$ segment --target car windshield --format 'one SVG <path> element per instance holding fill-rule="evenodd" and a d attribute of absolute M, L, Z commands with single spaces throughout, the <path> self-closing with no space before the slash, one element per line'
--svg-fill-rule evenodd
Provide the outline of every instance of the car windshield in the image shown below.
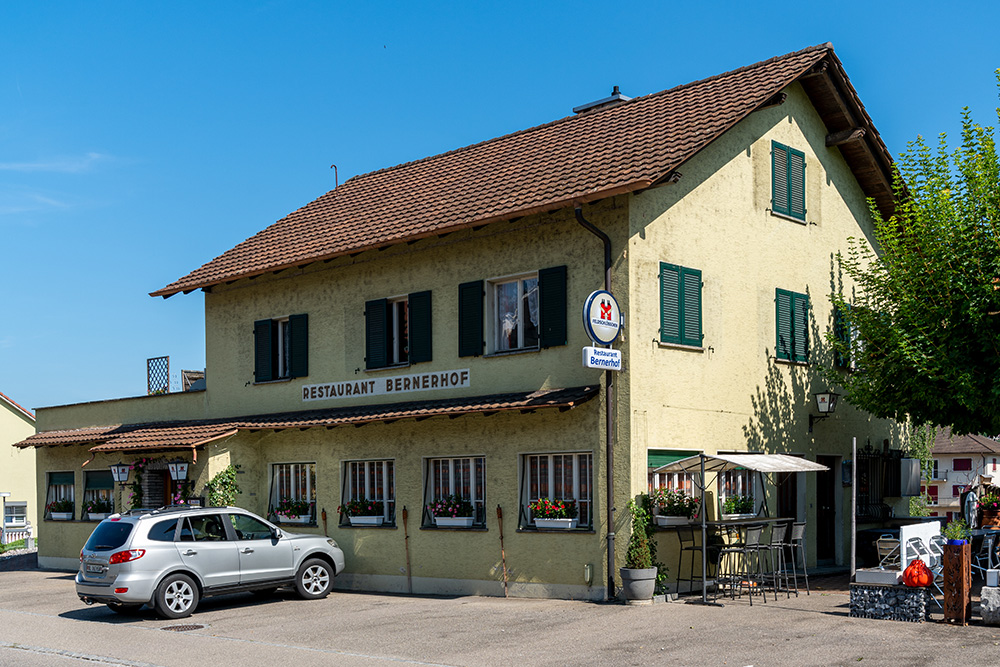
<path fill-rule="evenodd" d="M 129 522 L 113 521 L 103 521 L 93 532 L 85 545 L 85 549 L 91 551 L 104 551 L 116 549 L 122 546 L 128 538 L 133 528 L 133 524 Z"/>

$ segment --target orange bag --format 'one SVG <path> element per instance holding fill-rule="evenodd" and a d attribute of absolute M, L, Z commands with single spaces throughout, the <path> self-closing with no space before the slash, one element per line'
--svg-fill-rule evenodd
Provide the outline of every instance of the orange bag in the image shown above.
<path fill-rule="evenodd" d="M 919 559 L 914 559 L 904 571 L 903 576 L 903 582 L 906 586 L 915 587 L 923 587 L 931 585 L 933 581 L 933 574 L 925 563 Z"/>

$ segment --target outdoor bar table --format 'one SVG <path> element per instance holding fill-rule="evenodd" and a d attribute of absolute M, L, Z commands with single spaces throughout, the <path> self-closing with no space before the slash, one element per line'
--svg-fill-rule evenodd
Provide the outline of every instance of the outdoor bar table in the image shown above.
<path fill-rule="evenodd" d="M 747 526 L 762 525 L 769 527 L 772 532 L 781 524 L 791 524 L 796 520 L 792 517 L 776 517 L 758 516 L 734 519 L 724 519 L 713 521 L 706 521 L 706 528 L 713 529 L 717 532 L 725 531 L 728 537 L 736 536 L 736 542 L 744 542 L 743 534 Z M 767 546 L 768 542 L 762 535 L 761 546 Z M 703 570 L 702 575 L 703 582 L 707 584 L 706 574 Z M 720 564 L 716 564 L 717 571 Z"/>

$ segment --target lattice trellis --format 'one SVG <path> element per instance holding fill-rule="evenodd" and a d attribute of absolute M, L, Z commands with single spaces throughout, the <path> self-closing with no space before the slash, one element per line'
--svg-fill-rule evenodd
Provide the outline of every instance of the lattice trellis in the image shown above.
<path fill-rule="evenodd" d="M 156 394 L 164 394 L 169 393 L 169 356 L 165 356 L 147 359 L 147 392 L 149 395 Z"/>

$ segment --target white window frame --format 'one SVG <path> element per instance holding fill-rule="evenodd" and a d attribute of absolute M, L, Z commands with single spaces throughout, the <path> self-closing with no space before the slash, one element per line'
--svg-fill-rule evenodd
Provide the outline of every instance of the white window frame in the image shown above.
<path fill-rule="evenodd" d="M 524 339 L 526 327 L 525 297 L 534 292 L 536 303 L 536 310 L 540 309 L 540 301 L 538 289 L 539 271 L 534 271 L 521 274 L 491 279 L 487 281 L 487 290 L 489 351 L 493 354 L 537 350 L 540 346 L 540 314 L 538 318 L 539 322 L 536 326 L 536 342 L 532 345 L 526 345 Z M 516 315 L 517 343 L 515 347 L 502 348 L 502 343 L 507 338 L 503 333 L 504 326 L 499 313 L 500 301 L 498 294 L 499 288 L 512 283 L 517 283 L 517 310 Z M 535 280 L 534 288 L 526 292 L 524 282 L 528 280 Z"/>
<path fill-rule="evenodd" d="M 727 470 L 719 472 L 717 480 L 720 514 L 722 505 L 726 498 L 734 495 L 745 496 L 751 496 L 754 500 L 754 506 L 755 514 L 759 509 L 760 499 L 757 492 L 757 476 L 756 471 L 749 469 Z"/>
<path fill-rule="evenodd" d="M 15 527 L 26 526 L 28 522 L 27 519 L 27 501 L 7 501 L 4 505 L 4 514 L 3 521 L 5 526 Z"/>
<path fill-rule="evenodd" d="M 473 527 L 485 527 L 486 519 L 486 455 L 451 456 L 449 457 L 428 457 L 424 459 L 424 508 L 422 525 L 427 526 L 435 525 L 432 517 L 425 507 L 438 498 L 451 495 L 457 495 L 473 505 Z M 462 461 L 468 461 L 468 494 L 461 493 L 462 478 Z M 436 474 L 438 466 L 445 478 L 440 489 L 437 484 Z"/>
<path fill-rule="evenodd" d="M 387 299 L 388 305 L 388 314 L 387 321 L 389 348 L 387 361 L 389 366 L 403 366 L 409 364 L 409 337 L 408 294 L 407 296 L 395 297 Z M 402 318 L 403 330 L 399 331 Z"/>
<path fill-rule="evenodd" d="M 301 461 L 299 462 L 275 462 L 270 465 L 270 471 L 271 479 L 269 501 L 269 516 L 274 517 L 280 500 L 284 498 L 295 500 L 308 500 L 311 504 L 311 519 L 315 523 L 316 513 L 316 461 Z M 288 467 L 287 479 L 280 471 Z M 304 482 L 300 479 L 304 471 Z"/>
<path fill-rule="evenodd" d="M 684 491 L 687 496 L 694 497 L 696 488 L 695 481 L 696 476 L 694 473 L 678 472 L 665 472 L 661 473 L 651 472 L 648 475 L 649 491 L 663 488 L 676 491 L 679 490 Z"/>
<path fill-rule="evenodd" d="M 521 528 L 533 528 L 529 505 L 541 498 L 548 498 L 552 500 L 570 500 L 576 503 L 578 512 L 576 527 L 590 529 L 593 525 L 594 501 L 593 452 L 577 452 L 524 453 L 521 458 L 521 468 L 523 477 L 521 481 L 521 503 L 520 522 Z M 570 464 L 571 486 L 570 492 L 556 493 L 556 457 L 562 457 L 564 463 L 568 460 Z M 542 459 L 546 459 L 546 468 L 544 479 L 539 464 Z M 584 460 L 590 477 L 582 472 Z"/>
<path fill-rule="evenodd" d="M 372 460 L 353 460 L 344 462 L 344 483 L 342 497 L 342 505 L 351 500 L 369 500 L 382 502 L 383 508 L 383 525 L 395 525 L 395 459 L 374 459 Z M 380 474 L 382 478 L 382 492 L 379 493 L 374 479 Z M 350 521 L 346 514 L 341 514 L 341 525 L 350 525 Z M 360 472 L 361 484 L 355 484 L 355 480 Z"/>
<path fill-rule="evenodd" d="M 291 375 L 291 371 L 289 361 L 291 356 L 290 352 L 291 336 L 289 335 L 290 329 L 290 317 L 275 318 L 277 334 L 277 379 L 289 379 Z"/>
<path fill-rule="evenodd" d="M 51 502 L 59 500 L 70 500 L 73 504 L 73 515 L 76 516 L 78 512 L 75 500 L 75 473 L 74 476 L 74 483 L 70 484 L 53 484 L 51 481 L 51 475 L 56 473 L 69 472 L 73 471 L 53 471 L 47 474 L 46 481 L 46 509 Z M 48 512 L 45 510 L 47 516 Z"/>
<path fill-rule="evenodd" d="M 114 482 L 111 489 L 88 489 L 88 478 L 92 475 L 94 471 L 84 471 L 84 492 L 83 503 L 85 506 L 87 502 L 98 499 L 110 501 L 113 509 L 114 507 Z"/>

